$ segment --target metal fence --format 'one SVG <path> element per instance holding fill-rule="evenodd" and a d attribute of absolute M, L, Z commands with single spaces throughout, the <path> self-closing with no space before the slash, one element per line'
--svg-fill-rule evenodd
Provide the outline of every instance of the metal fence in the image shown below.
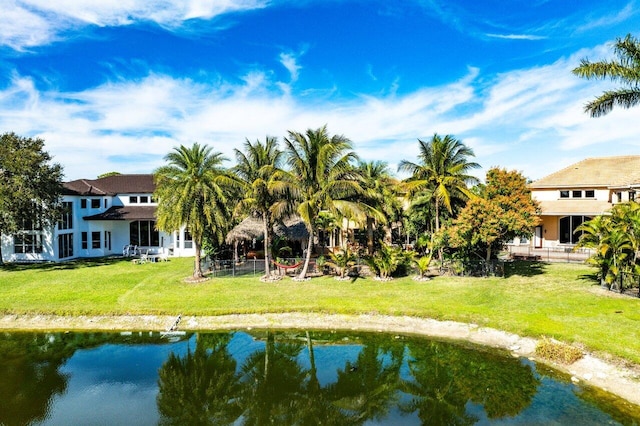
<path fill-rule="evenodd" d="M 622 271 L 617 276 L 615 281 L 608 286 L 608 289 L 612 291 L 617 291 L 623 294 L 631 294 L 635 292 L 634 288 L 637 288 L 637 296 L 640 297 L 640 275 L 634 273 Z M 607 287 L 606 283 L 604 286 Z"/>
<path fill-rule="evenodd" d="M 490 276 L 505 277 L 505 260 L 499 259 L 487 262 L 483 260 L 473 261 L 443 261 L 438 268 L 439 275 L 462 276 L 469 276 L 486 277 Z"/>
<path fill-rule="evenodd" d="M 534 248 L 529 246 L 524 246 L 508 245 L 508 250 L 510 259 L 552 262 L 579 263 L 584 262 L 595 253 L 592 249 L 581 248 L 577 249 L 570 247 L 538 248 Z"/>
<path fill-rule="evenodd" d="M 263 275 L 265 268 L 265 259 L 253 259 L 236 262 L 226 259 L 210 259 L 205 257 L 201 262 L 202 271 L 210 274 L 214 277 L 231 276 L 256 275 Z M 270 270 L 274 273 L 278 273 L 282 275 L 294 275 L 300 272 L 303 260 L 291 258 L 289 259 L 279 259 L 278 264 L 272 264 Z M 311 259 L 307 273 L 312 274 L 317 273 L 315 260 Z"/>

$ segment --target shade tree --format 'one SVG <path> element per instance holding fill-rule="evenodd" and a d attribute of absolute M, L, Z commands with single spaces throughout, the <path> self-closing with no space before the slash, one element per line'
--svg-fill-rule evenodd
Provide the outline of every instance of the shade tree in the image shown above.
<path fill-rule="evenodd" d="M 63 190 L 62 184 L 63 170 L 59 164 L 52 162 L 52 157 L 44 148 L 44 140 L 40 138 L 31 138 L 19 136 L 11 132 L 0 135 L 0 235 L 6 235 L 18 233 L 28 227 L 32 229 L 44 227 L 59 218 L 61 211 L 61 198 Z M 2 254 L 0 245 L 0 264 L 2 264 Z"/>
<path fill-rule="evenodd" d="M 492 168 L 487 172 L 486 183 L 481 196 L 477 196 L 469 200 L 466 206 L 447 231 L 448 242 L 453 248 L 462 249 L 483 258 L 487 261 L 496 256 L 499 249 L 508 241 L 518 237 L 530 237 L 533 233 L 535 226 L 539 223 L 537 202 L 532 199 L 525 176 L 516 171 L 509 171 L 499 168 Z"/>

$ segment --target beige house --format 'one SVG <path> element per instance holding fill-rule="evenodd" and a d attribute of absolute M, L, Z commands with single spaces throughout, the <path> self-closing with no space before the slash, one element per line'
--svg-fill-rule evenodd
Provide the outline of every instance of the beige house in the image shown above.
<path fill-rule="evenodd" d="M 530 186 L 532 197 L 539 202 L 541 210 L 541 224 L 536 228 L 532 244 L 533 248 L 561 248 L 570 249 L 578 242 L 580 235 L 574 232 L 579 225 L 595 216 L 605 214 L 615 204 L 636 199 L 636 192 L 640 192 L 640 155 L 636 156 L 627 156 L 588 158 L 533 182 Z"/>

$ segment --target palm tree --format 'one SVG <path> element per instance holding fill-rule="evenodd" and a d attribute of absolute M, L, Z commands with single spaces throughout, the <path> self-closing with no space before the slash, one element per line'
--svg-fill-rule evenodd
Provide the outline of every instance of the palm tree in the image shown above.
<path fill-rule="evenodd" d="M 304 264 L 299 279 L 305 279 L 311 255 L 314 232 L 316 228 L 316 218 L 321 211 L 326 210 L 338 217 L 356 217 L 363 218 L 364 214 L 360 203 L 350 198 L 362 191 L 351 163 L 357 158 L 348 139 L 340 135 L 329 136 L 325 125 L 316 130 L 309 129 L 304 133 L 289 131 L 289 137 L 284 139 L 286 148 L 287 162 L 290 168 L 288 177 L 290 188 L 296 199 L 297 212 L 308 228 L 310 237 L 308 242 Z"/>
<path fill-rule="evenodd" d="M 410 173 L 410 177 L 403 182 L 409 198 L 417 194 L 427 195 L 434 205 L 435 227 L 436 233 L 440 228 L 440 211 L 441 205 L 452 213 L 452 199 L 457 197 L 465 199 L 473 197 L 468 187 L 479 182 L 477 178 L 468 174 L 470 170 L 481 167 L 477 163 L 469 161 L 469 157 L 474 157 L 473 150 L 449 134 L 441 138 L 437 133 L 427 142 L 418 139 L 420 146 L 419 163 L 402 160 L 399 165 L 399 170 Z"/>
<path fill-rule="evenodd" d="M 618 58 L 610 61 L 604 60 L 597 62 L 591 62 L 587 59 L 581 59 L 581 65 L 572 70 L 574 74 L 580 77 L 588 79 L 603 79 L 608 78 L 613 81 L 621 83 L 623 87 L 610 91 L 606 91 L 594 100 L 586 104 L 584 109 L 593 117 L 597 117 L 609 114 L 615 105 L 627 108 L 638 105 L 640 101 L 640 41 L 629 34 L 624 39 L 618 38 L 614 45 L 614 54 Z"/>
<path fill-rule="evenodd" d="M 205 232 L 211 232 L 221 244 L 230 221 L 230 211 L 232 190 L 238 181 L 220 165 L 226 160 L 220 152 L 213 152 L 211 147 L 194 143 L 192 147 L 179 146 L 164 157 L 168 164 L 160 167 L 154 173 L 156 188 L 154 195 L 158 202 L 157 213 L 157 229 L 167 232 L 172 232 L 186 226 L 193 238 L 195 249 L 195 263 L 193 279 L 198 280 L 203 277 L 200 261 L 202 244 Z"/>
<path fill-rule="evenodd" d="M 270 277 L 270 237 L 272 226 L 272 218 L 280 214 L 283 204 L 276 192 L 278 185 L 278 172 L 283 152 L 278 149 L 277 138 L 267 136 L 264 144 L 258 140 L 254 145 L 247 139 L 244 145 L 244 152 L 235 149 L 237 165 L 232 169 L 242 182 L 242 198 L 236 207 L 236 212 L 246 213 L 247 209 L 256 213 L 261 217 L 263 222 L 265 265 L 265 277 Z"/>
<path fill-rule="evenodd" d="M 367 236 L 367 249 L 369 255 L 373 254 L 374 248 L 374 226 L 376 222 L 385 224 L 399 215 L 401 208 L 397 195 L 396 186 L 396 182 L 391 175 L 387 163 L 380 161 L 371 161 L 358 163 L 358 171 L 363 180 L 362 184 L 364 191 L 362 198 L 363 203 L 370 208 L 367 214 L 366 220 Z"/>

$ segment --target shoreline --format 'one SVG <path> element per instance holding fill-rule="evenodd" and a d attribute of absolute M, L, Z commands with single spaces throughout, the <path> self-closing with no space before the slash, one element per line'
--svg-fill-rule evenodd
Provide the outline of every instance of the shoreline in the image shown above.
<path fill-rule="evenodd" d="M 507 350 L 515 357 L 525 357 L 571 375 L 573 382 L 581 382 L 605 390 L 640 407 L 640 365 L 623 366 L 586 353 L 583 358 L 570 365 L 557 364 L 535 357 L 535 347 L 539 340 L 473 324 L 404 316 L 316 314 L 304 313 L 283 313 L 279 314 L 238 314 L 215 316 L 182 316 L 177 329 L 188 331 L 208 331 L 249 329 L 292 329 L 343 330 L 398 333 L 458 341 L 465 341 L 485 346 Z M 162 315 L 82 316 L 28 315 L 5 315 L 0 317 L 0 331 L 165 331 L 175 323 L 177 317 Z"/>

